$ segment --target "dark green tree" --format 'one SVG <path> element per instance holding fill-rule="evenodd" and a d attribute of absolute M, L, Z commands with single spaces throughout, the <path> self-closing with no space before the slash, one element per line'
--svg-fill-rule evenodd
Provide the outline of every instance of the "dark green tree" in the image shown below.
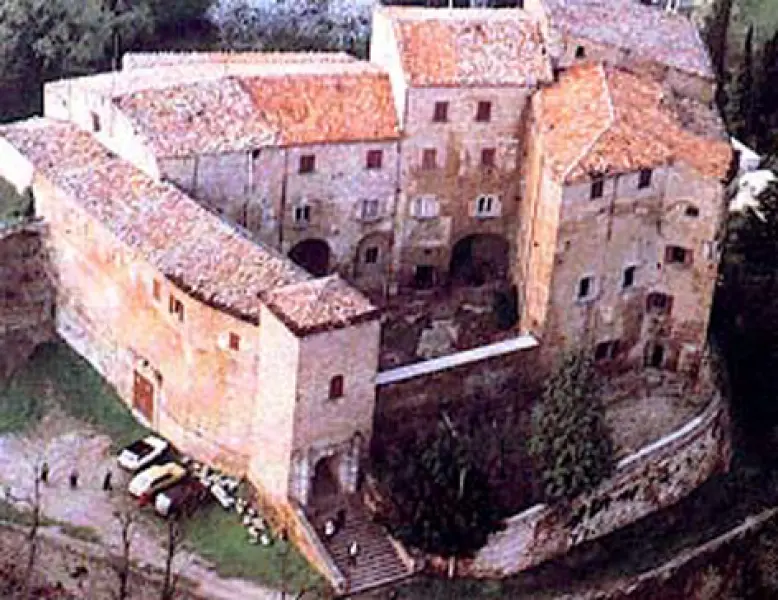
<path fill-rule="evenodd" d="M 390 488 L 397 515 L 390 526 L 401 540 L 425 551 L 447 557 L 468 557 L 487 542 L 488 535 L 499 529 L 501 522 L 493 500 L 488 478 L 479 458 L 479 446 L 472 438 L 454 429 L 451 424 L 441 423 L 434 434 L 390 454 L 383 469 L 383 479 Z"/>
<path fill-rule="evenodd" d="M 756 111 L 760 117 L 760 125 L 758 129 L 758 140 L 757 149 L 761 152 L 778 153 L 778 143 L 776 139 L 778 131 L 778 90 L 775 84 L 778 79 L 778 31 L 776 31 L 772 38 L 765 42 L 758 54 L 757 67 L 755 73 L 755 95 Z"/>
<path fill-rule="evenodd" d="M 746 144 L 751 146 L 755 145 L 756 138 L 758 134 L 757 128 L 758 118 L 756 102 L 755 68 L 754 59 L 753 41 L 754 29 L 752 24 L 748 29 L 744 45 L 743 61 L 736 79 L 732 97 L 732 113 L 730 117 L 730 131 Z"/>
<path fill-rule="evenodd" d="M 733 0 L 715 0 L 713 7 L 703 29 L 703 37 L 709 50 L 713 69 L 719 83 L 717 90 L 717 104 L 723 110 L 727 103 L 726 85 L 728 81 L 727 72 L 727 60 L 728 38 L 732 12 Z"/>
<path fill-rule="evenodd" d="M 547 501 L 568 500 L 593 488 L 612 473 L 614 465 L 614 449 L 611 433 L 606 423 L 604 409 L 599 393 L 595 372 L 591 361 L 577 354 L 570 354 L 564 357 L 546 384 L 541 402 L 534 408 L 530 449 L 543 485 L 543 494 Z"/>

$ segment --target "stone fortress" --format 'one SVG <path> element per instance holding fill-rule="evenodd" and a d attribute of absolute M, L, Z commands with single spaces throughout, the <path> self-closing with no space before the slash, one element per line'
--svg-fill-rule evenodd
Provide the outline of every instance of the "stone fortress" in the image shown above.
<path fill-rule="evenodd" d="M 127 53 L 120 71 L 46 83 L 44 115 L 0 129 L 0 175 L 35 197 L 56 290 L 55 325 L 59 335 L 108 379 L 141 419 L 185 451 L 247 477 L 267 502 L 283 509 L 310 505 L 316 480 L 325 471 L 343 493 L 356 492 L 378 419 L 399 411 L 406 386 L 429 387 L 440 373 L 466 364 L 469 374 L 492 370 L 495 357 L 504 368 L 539 379 L 565 347 L 586 347 L 604 368 L 667 370 L 695 377 L 703 354 L 726 214 L 724 186 L 733 156 L 713 101 L 715 81 L 704 45 L 689 19 L 628 0 L 526 0 L 523 9 L 435 9 L 380 7 L 374 11 L 369 62 L 336 53 Z M 383 302 L 491 281 L 507 281 L 515 292 L 518 318 L 509 337 L 446 357 L 379 369 Z"/>

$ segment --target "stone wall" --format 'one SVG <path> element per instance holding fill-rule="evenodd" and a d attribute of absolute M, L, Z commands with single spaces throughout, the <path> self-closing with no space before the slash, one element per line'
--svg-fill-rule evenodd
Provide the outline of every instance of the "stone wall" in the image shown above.
<path fill-rule="evenodd" d="M 578 544 L 601 537 L 646 515 L 674 503 L 691 492 L 713 474 L 728 468 L 730 453 L 727 406 L 715 393 L 710 405 L 697 417 L 679 429 L 619 462 L 615 475 L 593 492 L 577 499 L 567 509 L 538 505 L 506 520 L 504 530 L 494 534 L 473 560 L 462 563 L 460 574 L 478 577 L 501 577 L 527 569 L 551 558 L 562 555 Z"/>
<path fill-rule="evenodd" d="M 27 360 L 37 345 L 51 339 L 53 335 L 54 291 L 49 275 L 47 256 L 44 244 L 46 226 L 39 222 L 35 222 L 5 227 L 0 224 L 0 384 Z"/>

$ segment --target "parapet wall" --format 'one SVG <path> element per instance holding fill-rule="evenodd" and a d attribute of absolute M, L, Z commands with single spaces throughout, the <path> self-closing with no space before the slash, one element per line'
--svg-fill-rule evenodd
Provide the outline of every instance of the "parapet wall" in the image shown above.
<path fill-rule="evenodd" d="M 593 492 L 575 500 L 568 509 L 539 504 L 506 520 L 504 530 L 494 534 L 473 560 L 462 562 L 460 574 L 477 577 L 501 577 L 522 571 L 567 552 L 575 545 L 604 536 L 653 512 L 671 505 L 690 493 L 716 472 L 727 470 L 731 453 L 727 404 L 716 391 L 707 408 L 699 415 L 674 432 L 620 461 L 614 476 Z"/>
<path fill-rule="evenodd" d="M 46 226 L 40 222 L 31 222 L 10 226 L 0 225 L 0 382 L 9 377 L 11 373 L 25 362 L 39 344 L 53 338 L 53 321 L 54 289 L 48 275 L 46 252 L 44 241 Z"/>

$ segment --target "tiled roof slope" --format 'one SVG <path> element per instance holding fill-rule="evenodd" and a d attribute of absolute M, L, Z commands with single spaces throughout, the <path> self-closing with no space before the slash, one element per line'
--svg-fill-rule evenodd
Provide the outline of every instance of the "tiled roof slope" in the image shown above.
<path fill-rule="evenodd" d="M 380 9 L 392 22 L 406 80 L 413 86 L 533 86 L 539 81 L 550 81 L 552 76 L 550 63 L 538 23 L 524 11 L 517 9 L 462 9 L 452 10 L 409 7 L 384 7 Z"/>
<path fill-rule="evenodd" d="M 563 33 L 628 50 L 635 59 L 646 59 L 713 80 L 714 76 L 706 48 L 695 25 L 685 16 L 669 13 L 651 6 L 646 6 L 635 0 L 543 0 L 548 10 L 551 26 Z"/>
<path fill-rule="evenodd" d="M 707 177 L 723 178 L 728 170 L 732 154 L 722 123 L 713 109 L 691 100 L 678 98 L 656 81 L 616 69 L 591 64 L 572 68 L 561 75 L 558 83 L 540 92 L 538 98 L 546 159 L 554 177 L 565 182 L 582 180 L 594 173 L 619 173 L 658 166 L 673 161 L 684 162 Z"/>
<path fill-rule="evenodd" d="M 343 52 L 193 52 L 160 51 L 162 52 L 126 52 L 122 58 L 122 69 L 127 70 L 143 68 L 155 68 L 165 66 L 215 64 L 271 64 L 278 63 L 283 64 L 313 62 L 353 62 L 358 59 Z"/>
<path fill-rule="evenodd" d="M 260 309 L 259 295 L 266 290 L 307 280 L 311 277 L 283 256 L 247 239 L 171 185 L 154 181 L 129 164 L 110 153 L 90 135 L 70 124 L 44 119 L 35 119 L 1 128 L 0 134 L 32 162 L 36 170 L 70 195 L 123 242 L 140 253 L 169 279 L 196 298 L 245 320 L 257 323 Z"/>
<path fill-rule="evenodd" d="M 334 275 L 268 291 L 262 295 L 262 300 L 271 311 L 279 317 L 286 326 L 298 336 L 308 335 L 333 328 L 333 325 L 345 326 L 373 319 L 378 316 L 378 309 L 370 303 L 366 297 L 345 283 L 342 279 Z"/>

